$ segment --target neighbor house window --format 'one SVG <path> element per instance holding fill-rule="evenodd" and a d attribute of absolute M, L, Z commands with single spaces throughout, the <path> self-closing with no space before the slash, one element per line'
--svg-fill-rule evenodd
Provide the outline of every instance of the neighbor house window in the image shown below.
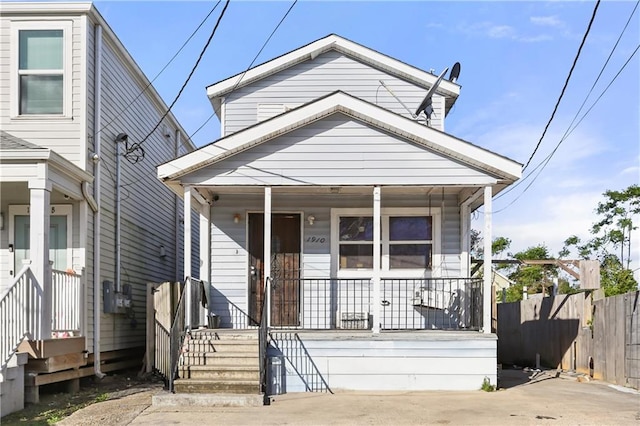
<path fill-rule="evenodd" d="M 57 24 L 46 22 L 16 22 L 14 31 L 16 72 L 13 86 L 18 96 L 15 100 L 14 115 L 24 116 L 35 115 L 68 115 L 69 110 L 70 82 L 70 24 L 64 22 Z"/>
<path fill-rule="evenodd" d="M 433 270 L 434 260 L 437 256 L 439 220 L 439 209 L 406 208 L 382 208 L 381 225 L 381 268 L 390 276 L 414 275 Z M 370 209 L 333 209 L 333 230 L 334 252 L 337 256 L 337 271 L 342 276 L 352 274 L 348 271 L 362 271 L 367 274 L 373 267 L 373 217 Z"/>

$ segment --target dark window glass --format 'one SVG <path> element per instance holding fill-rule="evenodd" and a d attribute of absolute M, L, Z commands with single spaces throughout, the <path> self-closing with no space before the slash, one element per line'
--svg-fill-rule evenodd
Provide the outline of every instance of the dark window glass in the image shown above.
<path fill-rule="evenodd" d="M 340 246 L 340 269 L 369 269 L 373 268 L 373 244 L 345 244 Z"/>
<path fill-rule="evenodd" d="M 390 241 L 401 241 L 432 240 L 432 230 L 431 217 L 427 216 L 410 216 L 406 217 L 389 217 L 389 235 Z"/>
<path fill-rule="evenodd" d="M 371 216 L 365 217 L 354 217 L 347 216 L 343 217 L 340 217 L 339 226 L 339 241 L 373 241 L 373 219 Z"/>
<path fill-rule="evenodd" d="M 389 246 L 390 259 L 389 264 L 390 269 L 420 269 L 431 268 L 431 244 L 395 244 Z"/>

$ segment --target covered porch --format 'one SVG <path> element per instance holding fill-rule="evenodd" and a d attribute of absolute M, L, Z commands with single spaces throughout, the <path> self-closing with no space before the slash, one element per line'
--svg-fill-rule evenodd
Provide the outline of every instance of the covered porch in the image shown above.
<path fill-rule="evenodd" d="M 485 234 L 490 234 L 490 207 L 492 187 L 417 186 L 412 188 L 388 187 L 281 187 L 243 188 L 192 186 L 185 188 L 185 210 L 193 208 L 200 212 L 201 243 L 200 276 L 211 288 L 208 310 L 219 327 L 240 329 L 257 327 L 263 318 L 271 330 L 326 330 L 346 331 L 361 330 L 375 335 L 387 331 L 439 330 L 490 332 L 491 281 L 469 277 L 469 247 L 470 211 L 484 201 Z M 185 241 L 185 259 L 191 259 L 190 245 Z"/>
<path fill-rule="evenodd" d="M 87 187 L 93 180 L 92 176 L 49 149 L 37 146 L 2 132 L 2 173 L 0 177 L 0 191 L 3 195 L 0 205 L 2 224 L 0 232 L 1 247 L 0 270 L 0 333 L 3 337 L 0 353 L 3 368 L 16 351 L 22 341 L 43 342 L 53 338 L 78 338 L 85 335 L 85 312 L 86 256 L 87 214 L 90 202 L 86 196 Z M 80 352 L 86 348 L 83 337 Z"/>

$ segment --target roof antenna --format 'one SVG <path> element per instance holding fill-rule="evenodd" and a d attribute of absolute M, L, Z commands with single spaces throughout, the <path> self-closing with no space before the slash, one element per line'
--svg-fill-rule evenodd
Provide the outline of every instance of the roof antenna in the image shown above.
<path fill-rule="evenodd" d="M 423 100 L 418 107 L 415 112 L 416 117 L 420 115 L 420 113 L 424 112 L 427 118 L 427 123 L 429 123 L 432 114 L 434 110 L 432 104 L 432 98 L 436 91 L 445 74 L 449 68 L 447 67 L 441 72 L 436 81 L 426 94 Z"/>
<path fill-rule="evenodd" d="M 413 119 L 417 119 L 417 115 L 411 112 L 404 102 L 397 96 L 395 94 L 391 89 L 391 88 L 386 85 L 383 80 L 379 80 L 380 84 L 398 101 L 411 116 Z"/>

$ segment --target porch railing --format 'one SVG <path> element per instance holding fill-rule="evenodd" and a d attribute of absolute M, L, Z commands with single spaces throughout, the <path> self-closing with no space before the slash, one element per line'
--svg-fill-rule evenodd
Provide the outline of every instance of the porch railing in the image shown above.
<path fill-rule="evenodd" d="M 82 276 L 74 273 L 69 273 L 64 271 L 54 270 L 52 272 L 52 333 L 59 336 L 64 335 L 78 335 L 81 329 L 82 309 Z"/>
<path fill-rule="evenodd" d="M 42 309 L 43 297 L 42 292 L 29 266 L 25 266 L 17 275 L 10 287 L 6 290 L 0 299 L 0 354 L 1 368 L 5 367 L 22 341 L 26 338 L 36 338 L 41 337 L 35 335 L 42 320 Z"/>
<path fill-rule="evenodd" d="M 381 279 L 381 330 L 478 330 L 481 324 L 482 314 L 482 280 L 463 278 L 432 278 L 428 279 Z M 370 279 L 304 278 L 306 279 L 277 279 L 272 282 L 271 299 L 271 327 L 282 329 L 332 329 L 365 330 L 372 328 L 373 319 L 371 307 L 372 285 Z"/>
<path fill-rule="evenodd" d="M 381 279 L 381 330 L 422 330 L 426 329 L 441 330 L 479 330 L 482 318 L 482 279 L 452 278 L 432 278 L 428 279 Z"/>

